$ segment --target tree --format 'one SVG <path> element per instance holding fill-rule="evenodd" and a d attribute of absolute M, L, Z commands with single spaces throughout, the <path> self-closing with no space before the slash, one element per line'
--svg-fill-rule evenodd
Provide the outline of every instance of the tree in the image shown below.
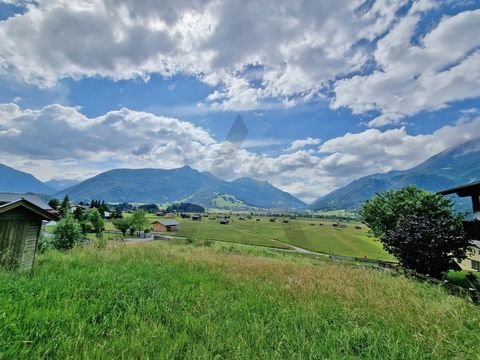
<path fill-rule="evenodd" d="M 52 209 L 57 210 L 57 207 L 60 206 L 60 201 L 58 199 L 54 198 L 49 200 L 48 204 Z"/>
<path fill-rule="evenodd" d="M 114 214 L 113 212 L 113 217 L 117 219 L 119 219 L 123 218 L 123 214 L 121 209 L 118 206 L 115 210 Z"/>
<path fill-rule="evenodd" d="M 56 249 L 64 251 L 72 249 L 73 247 L 81 241 L 82 237 L 81 229 L 79 223 L 75 220 L 71 214 L 67 213 L 63 219 L 58 222 L 54 231 L 54 237 L 53 244 Z"/>
<path fill-rule="evenodd" d="M 431 218 L 442 219 L 452 217 L 452 204 L 450 200 L 439 195 L 422 190 L 414 186 L 408 186 L 402 189 L 386 191 L 365 202 L 360 212 L 364 221 L 370 228 L 375 236 L 380 238 L 395 228 L 399 220 L 411 215 L 426 216 Z"/>
<path fill-rule="evenodd" d="M 456 261 L 460 261 L 466 258 L 466 252 L 469 246 L 469 241 L 465 238 L 462 223 L 457 217 L 453 216 L 439 219 L 426 216 L 410 215 L 401 219 L 394 229 L 389 231 L 383 239 L 384 246 L 387 251 L 397 257 L 403 267 L 414 270 L 420 273 L 429 275 L 436 278 L 441 278 L 442 274 L 456 266 Z"/>
<path fill-rule="evenodd" d="M 131 225 L 131 223 L 129 219 L 127 218 L 117 218 L 119 219 L 114 219 L 112 222 L 116 229 L 118 229 L 122 234 L 124 238 L 126 234 Z"/>
<path fill-rule="evenodd" d="M 130 218 L 130 225 L 132 230 L 140 232 L 142 230 L 143 230 L 150 225 L 146 216 L 146 212 L 142 210 L 136 210 L 132 215 Z"/>
<path fill-rule="evenodd" d="M 83 221 L 84 217 L 84 211 L 82 207 L 79 206 L 78 205 L 73 213 L 73 216 L 76 220 L 80 222 Z"/>
<path fill-rule="evenodd" d="M 69 209 L 70 203 L 68 195 L 66 195 L 63 200 L 60 206 L 59 213 L 60 211 L 60 215 L 62 218 L 66 217 L 69 212 Z"/>
<path fill-rule="evenodd" d="M 90 211 L 87 216 L 87 220 L 91 223 L 93 227 L 93 231 L 97 234 L 103 232 L 104 226 L 104 220 L 101 215 L 98 209 L 93 209 L 95 210 Z"/>
<path fill-rule="evenodd" d="M 166 211 L 170 213 L 171 212 L 188 212 L 203 213 L 205 212 L 205 208 L 199 205 L 191 203 L 182 203 L 178 204 L 174 204 L 167 207 Z"/>
<path fill-rule="evenodd" d="M 460 260 L 465 257 L 465 252 L 469 245 L 464 235 L 461 215 L 453 214 L 451 201 L 439 195 L 419 189 L 414 186 L 409 186 L 400 190 L 387 191 L 364 203 L 360 213 L 365 222 L 376 236 L 380 238 L 386 251 L 396 256 L 402 265 L 407 268 L 436 277 L 440 276 L 442 272 L 448 270 L 453 264 L 455 259 Z"/>
<path fill-rule="evenodd" d="M 154 213 L 158 211 L 159 209 L 158 205 L 154 204 L 146 204 L 138 206 L 138 209 L 140 209 L 150 213 Z"/>
<path fill-rule="evenodd" d="M 94 228 L 91 222 L 87 220 L 84 220 L 80 222 L 80 225 L 82 233 L 83 234 L 85 235 L 94 231 Z"/>

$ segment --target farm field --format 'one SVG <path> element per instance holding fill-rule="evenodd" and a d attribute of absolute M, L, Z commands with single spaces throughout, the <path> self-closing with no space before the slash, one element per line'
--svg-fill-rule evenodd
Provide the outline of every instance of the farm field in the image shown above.
<path fill-rule="evenodd" d="M 274 223 L 270 222 L 268 217 L 261 217 L 259 222 L 254 219 L 241 220 L 236 216 L 232 216 L 228 225 L 221 225 L 218 220 L 212 220 L 204 217 L 200 222 L 187 219 L 175 218 L 180 224 L 180 231 L 174 234 L 192 239 L 214 240 L 282 248 L 289 248 L 288 244 L 300 247 L 308 250 L 347 256 L 387 260 L 394 259 L 383 250 L 381 243 L 369 235 L 365 226 L 355 222 L 342 222 L 347 228 L 332 227 L 334 221 L 322 219 L 300 219 L 291 220 L 285 225 L 279 217 Z M 152 222 L 159 217 L 150 216 Z M 361 226 L 360 230 L 354 226 Z M 323 226 L 318 225 L 323 222 Z"/>
<path fill-rule="evenodd" d="M 316 260 L 258 247 L 248 251 L 240 245 L 217 243 L 207 247 L 170 242 L 155 241 L 138 244 L 109 245 L 107 249 L 99 250 L 92 246 L 78 248 L 68 253 L 52 251 L 38 256 L 32 276 L 0 272 L 0 358 L 68 358 L 249 359 L 257 358 L 298 359 L 317 358 L 340 359 L 476 359 L 480 349 L 480 335 L 478 331 L 480 311 L 465 299 L 449 295 L 440 287 L 364 268 Z"/>

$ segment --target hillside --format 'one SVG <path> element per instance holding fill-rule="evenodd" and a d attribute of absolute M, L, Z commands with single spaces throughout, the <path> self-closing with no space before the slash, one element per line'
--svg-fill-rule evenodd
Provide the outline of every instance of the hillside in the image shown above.
<path fill-rule="evenodd" d="M 376 193 L 390 189 L 397 189 L 412 184 L 430 191 L 436 191 L 473 181 L 480 180 L 480 137 L 455 147 L 446 150 L 428 159 L 421 164 L 411 169 L 403 171 L 393 171 L 383 174 L 377 174 L 361 178 L 320 198 L 311 204 L 310 209 L 317 210 L 350 209 L 359 208 L 365 200 L 373 197 Z"/>
<path fill-rule="evenodd" d="M 105 172 L 67 189 L 58 192 L 56 196 L 61 197 L 68 194 L 71 199 L 79 200 L 100 199 L 113 202 L 144 202 L 167 203 L 182 201 L 194 202 L 206 206 L 211 206 L 215 204 L 216 198 L 220 195 L 230 195 L 249 206 L 272 208 L 299 208 L 306 205 L 291 195 L 278 189 L 266 182 L 261 182 L 250 179 L 241 179 L 229 182 L 220 179 L 208 173 L 198 171 L 186 166 L 181 168 L 169 170 L 157 169 L 118 169 Z"/>
<path fill-rule="evenodd" d="M 440 287 L 373 270 L 250 247 L 214 244 L 209 248 L 196 244 L 176 244 L 158 241 L 143 244 L 115 245 L 101 251 L 92 247 L 78 248 L 68 253 L 49 252 L 38 256 L 33 276 L 21 276 L 0 271 L 0 300 L 2 312 L 0 349 L 4 359 L 69 358 L 73 357 L 99 359 L 116 358 L 120 353 L 122 358 L 194 359 L 478 359 L 480 311 L 467 300 L 449 295 Z"/>
<path fill-rule="evenodd" d="M 12 168 L 2 164 L 0 164 L 0 192 L 26 193 L 28 192 L 46 194 L 52 193 L 54 190 L 48 186 L 43 183 L 32 175 Z"/>
<path fill-rule="evenodd" d="M 46 181 L 45 184 L 46 185 L 58 192 L 65 189 L 73 186 L 81 182 L 82 181 L 76 180 L 64 179 L 60 179 L 58 180 L 54 179 L 52 180 Z"/>

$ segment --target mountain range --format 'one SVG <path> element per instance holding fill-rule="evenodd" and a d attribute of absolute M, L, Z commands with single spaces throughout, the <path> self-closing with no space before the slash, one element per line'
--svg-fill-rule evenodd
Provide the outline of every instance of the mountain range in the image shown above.
<path fill-rule="evenodd" d="M 51 194 L 54 190 L 36 178 L 32 175 L 15 169 L 2 164 L 0 164 L 0 192 L 24 193 L 29 192 L 36 193 Z"/>
<path fill-rule="evenodd" d="M 100 199 L 112 202 L 143 202 L 166 203 L 185 201 L 211 206 L 215 198 L 222 194 L 228 194 L 244 203 L 248 206 L 266 208 L 302 208 L 307 205 L 292 195 L 277 188 L 267 182 L 262 182 L 247 178 L 238 179 L 230 182 L 222 180 L 207 172 L 200 172 L 187 166 L 181 168 L 168 170 L 160 169 L 115 169 L 100 174 L 55 194 L 58 198 L 68 194 L 71 199 L 80 200 Z"/>
<path fill-rule="evenodd" d="M 54 180 L 43 183 L 32 175 L 0 164 L 0 192 L 13 192 L 22 193 L 29 192 L 47 194 L 60 198 L 68 194 L 71 199 L 87 201 L 99 199 L 111 202 L 164 203 L 187 201 L 210 207 L 221 207 L 228 208 L 251 207 L 286 209 L 298 209 L 307 208 L 306 204 L 292 195 L 275 187 L 268 182 L 259 181 L 249 178 L 242 178 L 231 181 L 225 181 L 207 172 L 200 172 L 188 166 L 172 170 L 156 169 L 116 169 L 104 172 L 82 182 L 71 180 Z M 444 151 L 428 159 L 421 164 L 408 170 L 390 172 L 363 177 L 316 200 L 308 208 L 315 210 L 358 209 L 364 201 L 385 190 L 396 189 L 413 184 L 430 191 L 436 191 L 473 181 L 480 180 L 480 137 Z"/>
<path fill-rule="evenodd" d="M 51 179 L 53 180 L 46 181 L 45 184 L 46 185 L 53 189 L 57 191 L 60 191 L 73 186 L 81 182 L 80 180 L 64 179 Z"/>
<path fill-rule="evenodd" d="M 475 181 L 480 180 L 480 137 L 448 149 L 435 155 L 419 165 L 408 170 L 400 171 L 392 171 L 382 174 L 376 174 L 357 179 L 344 187 L 337 189 L 313 202 L 309 207 L 313 210 L 356 209 L 360 207 L 364 201 L 372 197 L 377 193 L 391 189 L 397 189 L 412 184 L 424 189 L 435 192 L 451 187 Z"/>

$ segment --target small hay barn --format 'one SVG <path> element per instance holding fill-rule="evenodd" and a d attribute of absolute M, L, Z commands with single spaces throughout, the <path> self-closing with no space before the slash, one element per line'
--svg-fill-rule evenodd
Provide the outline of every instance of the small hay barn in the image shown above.
<path fill-rule="evenodd" d="M 151 223 L 154 232 L 175 232 L 179 230 L 178 225 L 179 227 L 179 223 L 177 221 L 173 220 L 165 219 L 161 219 L 163 220 L 158 220 Z"/>
<path fill-rule="evenodd" d="M 56 220 L 57 216 L 49 206 L 45 204 L 38 198 L 30 195 L 8 194 L 0 194 L 0 266 L 5 268 L 22 272 L 31 270 L 33 266 L 35 254 L 43 220 L 51 221 Z"/>

